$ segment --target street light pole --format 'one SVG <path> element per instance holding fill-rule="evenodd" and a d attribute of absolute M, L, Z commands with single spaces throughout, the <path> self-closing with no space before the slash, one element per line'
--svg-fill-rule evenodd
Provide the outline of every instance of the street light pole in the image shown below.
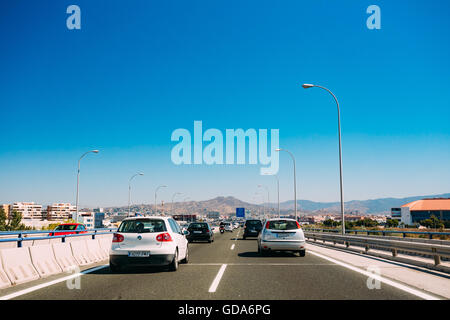
<path fill-rule="evenodd" d="M 276 149 L 276 151 L 284 151 L 288 153 L 291 157 L 293 161 L 294 177 L 294 196 L 295 214 L 295 220 L 297 221 L 298 216 L 297 215 L 297 201 L 296 184 L 296 169 L 295 158 L 293 154 L 289 151 L 285 149 Z"/>
<path fill-rule="evenodd" d="M 277 194 L 278 200 L 277 198 L 278 208 L 278 216 L 280 219 L 280 205 L 279 190 L 279 179 L 278 175 L 274 174 L 276 175 L 274 175 L 277 181 Z M 269 175 L 271 174 L 265 173 L 265 175 Z"/>
<path fill-rule="evenodd" d="M 342 234 L 345 234 L 344 208 L 344 197 L 343 180 L 342 157 L 341 131 L 340 112 L 340 108 L 339 103 L 335 95 L 328 89 L 322 86 L 310 84 L 303 84 L 302 87 L 306 89 L 314 87 L 320 88 L 326 91 L 332 95 L 335 101 L 337 106 L 338 124 L 339 149 L 339 159 L 340 181 L 340 196 L 341 206 L 342 226 Z"/>
<path fill-rule="evenodd" d="M 81 159 L 89 153 L 97 153 L 100 151 L 96 150 L 92 150 L 87 152 L 86 152 L 80 157 L 78 161 L 77 180 L 76 199 L 76 210 L 75 221 L 78 222 L 78 212 L 79 194 L 79 185 L 80 169 L 80 165 Z"/>
<path fill-rule="evenodd" d="M 157 215 L 157 193 L 160 188 L 167 187 L 166 185 L 161 185 L 157 187 L 155 191 L 155 215 Z"/>
<path fill-rule="evenodd" d="M 145 174 L 141 173 L 137 173 L 132 176 L 131 177 L 129 180 L 129 186 L 128 203 L 128 217 L 130 216 L 130 212 L 131 198 L 131 182 L 133 178 L 139 175 L 141 176 Z"/>
<path fill-rule="evenodd" d="M 269 209 L 270 201 L 270 196 L 268 187 L 264 185 L 258 185 L 258 187 L 263 187 L 265 188 L 267 192 L 268 200 L 267 205 L 269 210 L 268 210 L 270 214 L 270 207 Z M 266 212 L 265 214 L 265 218 L 267 218 L 266 216 Z"/>
<path fill-rule="evenodd" d="M 172 199 L 171 206 L 171 210 L 170 210 L 173 216 L 173 205 L 174 199 L 176 195 L 180 195 L 183 193 L 177 192 L 173 194 Z"/>

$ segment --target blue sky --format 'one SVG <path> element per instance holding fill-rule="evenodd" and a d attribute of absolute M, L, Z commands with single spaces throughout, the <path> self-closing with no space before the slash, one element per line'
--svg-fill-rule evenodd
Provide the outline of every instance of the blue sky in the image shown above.
<path fill-rule="evenodd" d="M 259 175 L 260 165 L 175 166 L 171 161 L 170 152 L 175 143 L 169 139 L 173 130 L 183 127 L 193 132 L 193 120 L 202 120 L 204 129 L 280 129 L 280 146 L 293 152 L 297 160 L 298 198 L 319 201 L 337 201 L 339 196 L 336 108 L 331 96 L 319 89 L 302 90 L 300 83 L 316 83 L 330 88 L 341 102 L 345 200 L 444 193 L 450 191 L 450 58 L 448 1 L 319 0 L 315 1 L 126 1 L 8 1 L 0 3 L 0 119 L 0 202 L 33 201 L 44 204 L 62 201 L 75 202 L 77 159 L 86 150 L 100 149 L 99 155 L 89 155 L 82 161 L 80 201 L 81 206 L 127 205 L 128 178 L 139 170 L 146 174 L 133 180 L 133 203 L 153 203 L 155 188 L 162 183 L 170 186 L 160 191 L 158 198 L 169 202 L 174 192 L 182 192 L 191 199 L 202 200 L 221 195 L 231 195 L 250 202 L 262 202 L 262 196 L 255 197 L 258 183 L 270 187 L 271 201 L 275 201 L 275 178 Z M 281 201 L 293 199 L 291 160 L 281 153 L 279 170 Z M 67 30 L 65 9 L 73 3 L 81 7 L 81 30 Z M 381 30 L 368 30 L 366 7 L 376 3 L 381 9 Z"/>

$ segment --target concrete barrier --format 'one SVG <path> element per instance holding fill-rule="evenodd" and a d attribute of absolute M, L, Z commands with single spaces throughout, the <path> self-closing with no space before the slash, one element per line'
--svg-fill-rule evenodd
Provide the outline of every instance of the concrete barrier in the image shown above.
<path fill-rule="evenodd" d="M 70 244 L 72 251 L 73 256 L 79 265 L 82 266 L 90 264 L 95 262 L 96 260 L 95 256 L 89 253 L 89 251 L 87 245 L 86 240 L 82 241 L 76 241 L 70 242 Z"/>
<path fill-rule="evenodd" d="M 104 253 L 107 258 L 109 257 L 109 252 L 111 247 L 112 241 L 111 239 L 103 238 L 101 239 L 99 239 L 100 246 Z"/>
<path fill-rule="evenodd" d="M 34 267 L 31 260 L 29 249 L 28 247 L 5 249 L 0 250 L 0 256 L 4 269 L 4 270 L 12 284 L 18 284 L 37 279 L 39 279 L 39 274 Z"/>
<path fill-rule="evenodd" d="M 52 244 L 53 254 L 54 252 L 55 259 L 62 270 L 65 272 L 73 270 L 74 265 L 75 266 L 79 266 L 77 262 L 73 256 L 71 247 L 69 243 L 63 243 L 59 242 L 61 243 L 56 243 Z"/>
<path fill-rule="evenodd" d="M 48 244 L 44 245 L 35 245 L 29 248 L 30 252 L 31 258 L 33 265 L 38 272 L 41 277 L 45 277 L 62 272 L 62 268 L 58 264 L 55 258 L 54 251 L 53 253 L 52 245 Z"/>
<path fill-rule="evenodd" d="M 11 286 L 11 283 L 8 277 L 4 271 L 3 269 L 3 265 L 1 259 L 0 260 L 0 289 L 5 288 Z"/>
<path fill-rule="evenodd" d="M 92 240 L 86 240 L 87 247 L 88 249 L 88 253 L 91 254 L 92 258 L 94 261 L 95 262 L 101 261 L 106 259 L 106 258 L 99 244 L 99 240 L 95 239 L 90 239 Z"/>

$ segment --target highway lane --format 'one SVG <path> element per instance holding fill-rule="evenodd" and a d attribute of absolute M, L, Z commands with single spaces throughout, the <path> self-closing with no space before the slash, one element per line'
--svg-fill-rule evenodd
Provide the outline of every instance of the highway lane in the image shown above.
<path fill-rule="evenodd" d="M 373 299 L 419 299 L 416 296 L 391 286 L 382 284 L 380 289 L 368 289 L 367 284 L 367 277 L 361 274 L 307 252 L 305 257 L 289 254 L 277 254 L 267 257 L 257 255 L 256 239 L 242 240 L 242 228 L 232 233 L 228 232 L 224 234 L 216 233 L 214 243 L 190 243 L 190 263 L 182 264 L 177 272 L 168 272 L 159 268 L 137 268 L 114 274 L 106 267 L 81 277 L 80 289 L 68 289 L 65 281 L 17 297 L 16 299 L 67 299 L 71 300 L 84 299 L 92 300 L 101 299 L 173 299 L 186 300 L 209 299 Z M 209 292 L 215 280 L 217 287 L 213 292 Z M 221 269 L 223 274 L 217 275 Z"/>

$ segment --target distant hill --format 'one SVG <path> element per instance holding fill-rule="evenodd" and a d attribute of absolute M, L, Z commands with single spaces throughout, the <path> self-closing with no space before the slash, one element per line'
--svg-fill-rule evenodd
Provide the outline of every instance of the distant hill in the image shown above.
<path fill-rule="evenodd" d="M 345 202 L 345 210 L 357 210 L 363 213 L 369 214 L 384 213 L 389 213 L 392 207 L 399 207 L 407 203 L 425 198 L 436 198 L 440 197 L 445 198 L 450 198 L 450 192 L 445 194 L 434 195 L 416 196 L 401 198 L 385 198 L 366 200 L 354 200 Z M 340 202 L 316 202 L 305 200 L 298 200 L 297 204 L 301 211 L 309 211 L 313 212 L 321 210 L 326 210 L 332 212 L 340 212 Z M 280 208 L 287 210 L 294 208 L 294 200 L 280 203 Z M 271 206 L 277 206 L 277 204 L 270 203 Z"/>
<path fill-rule="evenodd" d="M 234 214 L 237 207 L 243 207 L 249 210 L 262 212 L 264 208 L 263 205 L 251 204 L 230 196 L 226 197 L 220 196 L 209 200 L 201 201 L 175 202 L 172 211 L 175 214 L 196 214 L 205 213 L 211 211 L 217 211 L 223 214 Z M 354 200 L 345 202 L 345 211 L 358 211 L 362 214 L 383 214 L 390 213 L 391 208 L 395 207 L 399 207 L 403 204 L 425 198 L 435 198 L 437 197 L 450 198 L 450 193 L 444 194 L 419 196 L 400 198 L 385 198 L 366 200 Z M 328 213 L 336 213 L 340 212 L 340 202 L 317 202 L 306 200 L 297 200 L 299 212 L 311 214 Z M 280 208 L 283 213 L 293 212 L 294 208 L 294 201 L 287 201 L 280 203 Z M 154 209 L 154 205 L 132 205 L 132 211 L 146 212 L 150 212 Z M 113 207 L 104 209 L 110 212 L 126 212 L 128 207 Z M 167 211 L 171 211 L 171 203 L 165 203 L 163 208 Z M 269 206 L 272 210 L 276 210 L 278 204 L 270 202 Z"/>

